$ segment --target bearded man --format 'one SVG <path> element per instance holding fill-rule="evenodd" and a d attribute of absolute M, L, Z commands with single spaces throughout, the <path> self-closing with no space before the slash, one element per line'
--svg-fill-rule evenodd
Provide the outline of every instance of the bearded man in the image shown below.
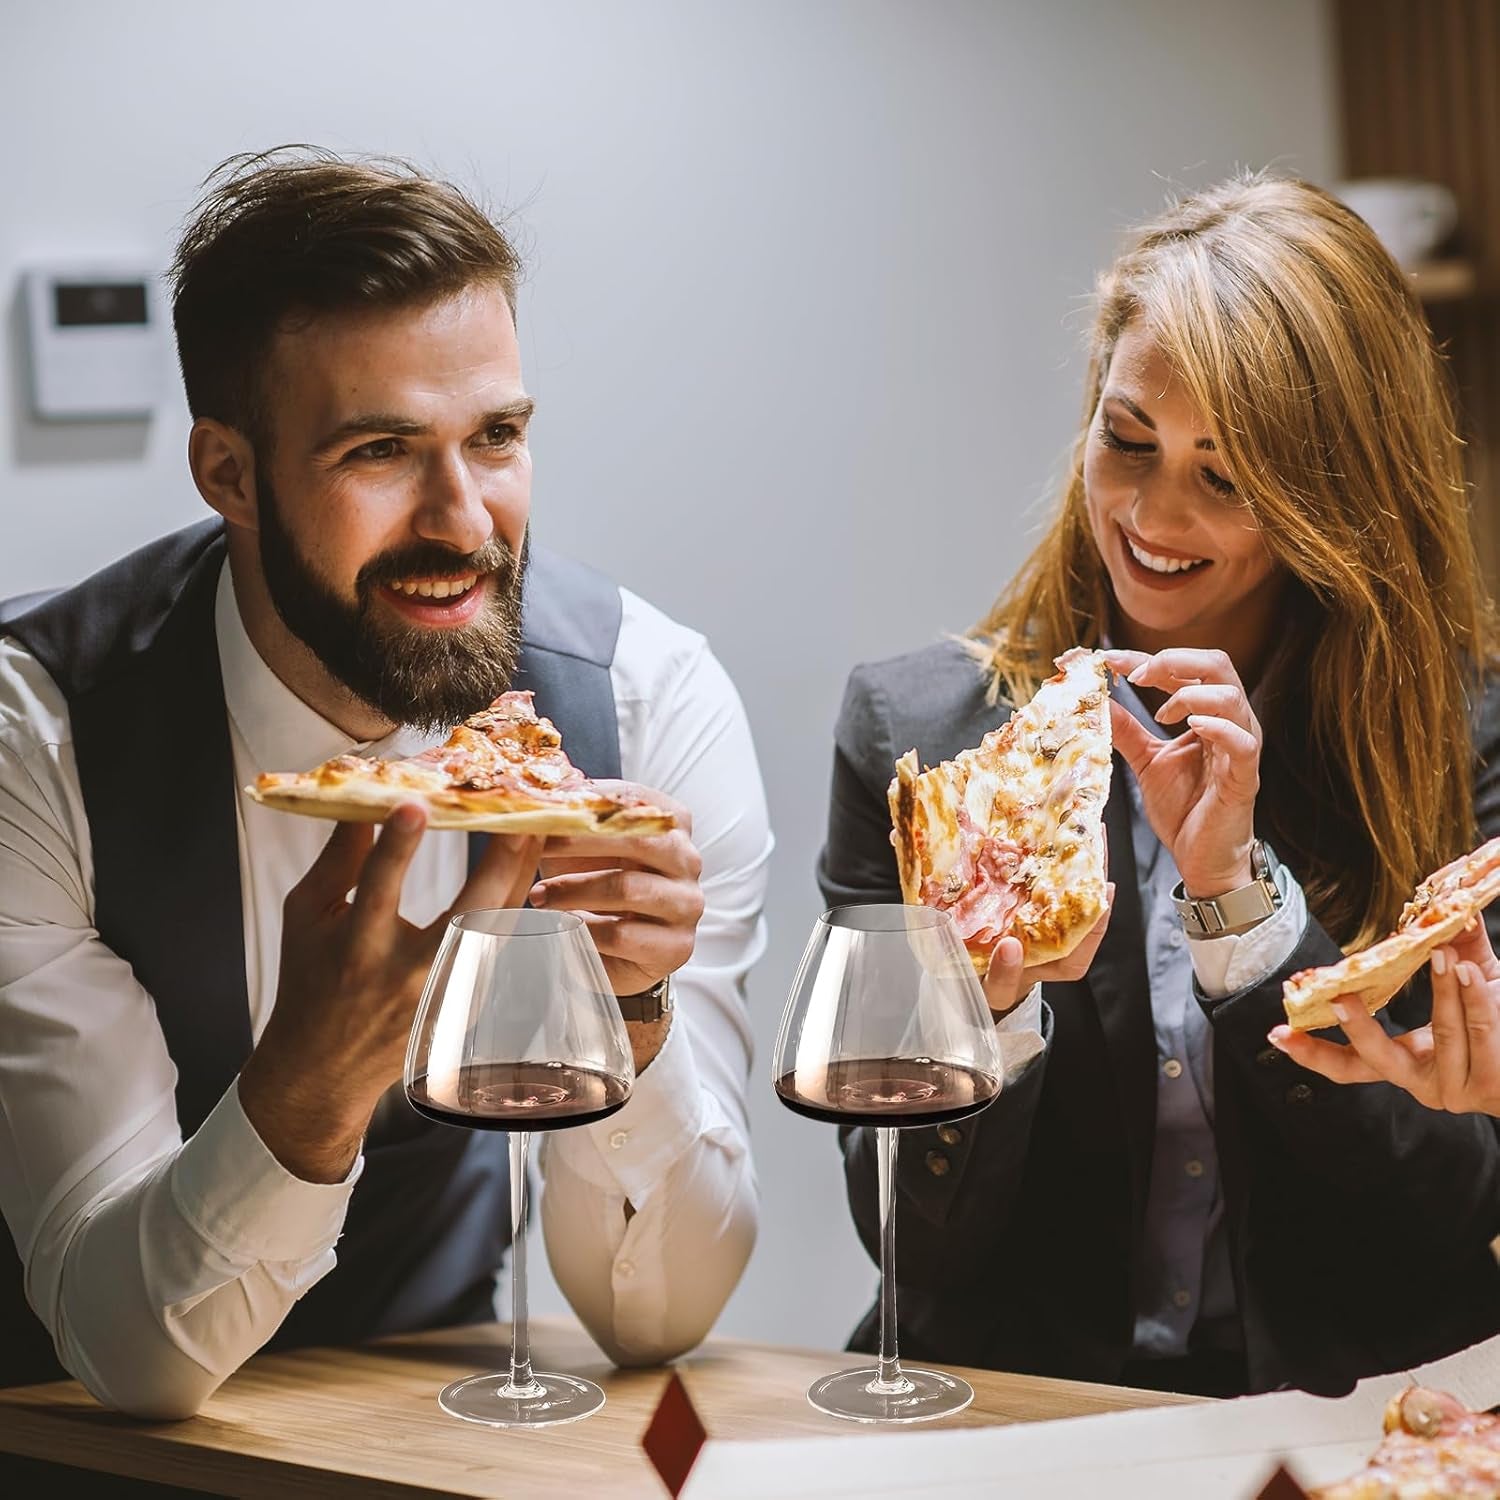
<path fill-rule="evenodd" d="M 404 1045 L 427 966 L 452 911 L 524 903 L 584 913 L 626 1018 L 639 1077 L 631 1100 L 606 1122 L 550 1135 L 541 1159 L 544 1232 L 556 1277 L 585 1326 L 617 1363 L 658 1362 L 705 1335 L 749 1256 L 756 1212 L 744 1098 L 750 1047 L 743 981 L 765 943 L 761 911 L 770 838 L 755 753 L 737 693 L 701 638 L 591 569 L 529 544 L 531 414 L 514 327 L 518 259 L 502 232 L 463 193 L 405 167 L 297 150 L 228 162 L 211 179 L 172 265 L 174 327 L 192 424 L 188 465 L 215 519 L 157 541 L 61 594 L 14 604 L 0 628 L 0 1204 L 17 1252 L 0 1274 L 0 1384 L 74 1374 L 105 1404 L 148 1417 L 186 1416 L 260 1346 L 330 1343 L 488 1318 L 509 1231 L 505 1138 L 423 1121 L 400 1093 Z M 260 770 L 303 770 L 341 753 L 412 755 L 510 687 L 530 688 L 586 774 L 621 780 L 678 815 L 678 831 L 648 838 L 534 841 L 425 830 L 420 807 L 403 807 L 380 830 L 283 816 L 252 803 L 242 790 Z"/>

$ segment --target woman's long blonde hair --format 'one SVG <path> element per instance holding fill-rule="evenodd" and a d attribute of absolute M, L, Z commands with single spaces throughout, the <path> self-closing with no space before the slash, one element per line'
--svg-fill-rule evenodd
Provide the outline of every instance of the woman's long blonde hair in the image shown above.
<path fill-rule="evenodd" d="M 1290 579 L 1283 638 L 1260 687 L 1265 744 L 1256 821 L 1300 877 L 1312 911 L 1345 947 L 1360 946 L 1390 930 L 1418 880 L 1474 842 L 1472 706 L 1495 643 L 1494 616 L 1478 569 L 1445 369 L 1407 279 L 1363 222 L 1331 196 L 1305 183 L 1254 174 L 1185 199 L 1148 227 L 1099 282 L 1084 414 L 1059 508 L 1044 537 L 986 617 L 967 634 L 971 647 L 993 674 L 994 690 L 1022 702 L 1068 646 L 1097 644 L 1111 619 L 1112 591 L 1086 515 L 1082 456 L 1115 343 L 1132 319 L 1147 326 L 1209 426 L 1237 490 Z"/>

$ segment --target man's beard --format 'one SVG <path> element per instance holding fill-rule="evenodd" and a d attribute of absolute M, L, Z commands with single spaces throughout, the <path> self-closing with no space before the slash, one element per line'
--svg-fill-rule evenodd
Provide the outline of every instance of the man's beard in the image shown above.
<path fill-rule="evenodd" d="M 260 559 L 269 595 L 282 621 L 336 680 L 389 721 L 433 732 L 447 729 L 485 707 L 510 686 L 520 653 L 522 591 L 529 541 L 518 555 L 497 536 L 473 553 L 459 554 L 436 543 L 417 543 L 377 555 L 361 568 L 355 583 L 356 603 L 346 603 L 315 575 L 283 525 L 275 495 L 263 476 L 259 483 Z M 447 628 L 388 623 L 378 615 L 375 600 L 378 586 L 403 579 L 475 573 L 488 594 L 478 615 L 465 625 Z"/>

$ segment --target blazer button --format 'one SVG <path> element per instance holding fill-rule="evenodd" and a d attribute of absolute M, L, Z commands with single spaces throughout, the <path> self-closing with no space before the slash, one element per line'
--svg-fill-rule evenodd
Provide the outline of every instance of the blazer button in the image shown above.
<path fill-rule="evenodd" d="M 951 1164 L 949 1158 L 941 1151 L 933 1150 L 926 1153 L 925 1163 L 929 1172 L 933 1175 L 939 1177 L 947 1175 L 950 1170 Z"/>
<path fill-rule="evenodd" d="M 1311 1086 L 1305 1083 L 1298 1083 L 1289 1088 L 1286 1094 L 1286 1102 L 1291 1105 L 1298 1105 L 1308 1103 L 1314 1096 L 1314 1092 Z"/>
<path fill-rule="evenodd" d="M 963 1131 L 955 1125 L 946 1124 L 939 1126 L 936 1133 L 939 1140 L 943 1145 L 952 1147 L 961 1143 L 963 1139 Z"/>
<path fill-rule="evenodd" d="M 1267 1047 L 1256 1054 L 1255 1060 L 1257 1064 L 1264 1066 L 1273 1065 L 1283 1058 L 1284 1054 L 1274 1047 Z"/>

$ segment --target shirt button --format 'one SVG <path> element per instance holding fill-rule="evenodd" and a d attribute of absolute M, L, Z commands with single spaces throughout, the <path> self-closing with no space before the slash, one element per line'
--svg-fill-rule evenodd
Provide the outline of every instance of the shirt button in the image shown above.
<path fill-rule="evenodd" d="M 633 1262 L 628 1260 L 623 1260 L 618 1262 L 615 1269 L 618 1276 L 624 1279 L 628 1279 L 634 1276 L 636 1268 Z"/>
<path fill-rule="evenodd" d="M 933 1150 L 926 1153 L 925 1160 L 926 1167 L 931 1174 L 937 1177 L 947 1176 L 951 1166 L 949 1158 L 940 1151 Z"/>
<path fill-rule="evenodd" d="M 1180 1289 L 1173 1293 L 1172 1300 L 1174 1305 L 1180 1309 L 1186 1309 L 1191 1303 L 1191 1295 L 1186 1289 Z"/>
<path fill-rule="evenodd" d="M 1174 928 L 1170 930 L 1168 940 L 1170 945 L 1174 948 L 1180 948 L 1183 944 L 1185 940 L 1185 936 L 1181 928 Z"/>
<path fill-rule="evenodd" d="M 956 1126 L 946 1124 L 938 1127 L 937 1134 L 939 1141 L 946 1146 L 955 1146 L 961 1143 L 963 1136 L 962 1130 Z"/>
<path fill-rule="evenodd" d="M 629 1137 L 629 1133 L 624 1130 L 615 1130 L 609 1137 L 609 1145 L 614 1149 L 619 1149 L 623 1147 L 627 1144 Z"/>
<path fill-rule="evenodd" d="M 1295 1105 L 1305 1104 L 1313 1098 L 1313 1090 L 1307 1083 L 1297 1083 L 1288 1090 L 1285 1097 L 1288 1104 Z"/>
<path fill-rule="evenodd" d="M 1191 1159 L 1185 1165 L 1185 1170 L 1188 1176 L 1192 1178 L 1201 1178 L 1205 1170 L 1203 1161 L 1197 1159 Z"/>
<path fill-rule="evenodd" d="M 1180 1077 L 1183 1070 L 1182 1063 L 1174 1058 L 1169 1058 L 1162 1065 L 1162 1070 L 1166 1077 L 1174 1080 Z"/>

